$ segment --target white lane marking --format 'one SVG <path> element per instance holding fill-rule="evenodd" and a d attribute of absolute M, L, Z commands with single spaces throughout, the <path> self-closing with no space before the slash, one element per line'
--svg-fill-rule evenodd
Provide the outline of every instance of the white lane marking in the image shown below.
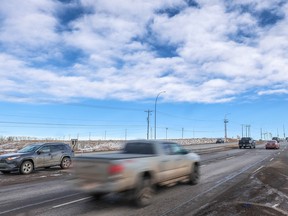
<path fill-rule="evenodd" d="M 46 203 L 51 202 L 65 198 L 66 198 L 80 194 L 81 193 L 77 193 L 73 194 L 57 198 L 53 199 L 51 199 L 44 201 L 32 204 L 27 205 L 25 206 L 19 207 L 12 209 L 2 212 L 0 212 L 0 215 L 8 213 L 22 209 L 29 207 L 40 205 Z"/>
<path fill-rule="evenodd" d="M 208 166 L 205 164 L 203 165 L 199 166 L 201 167 Z"/>
<path fill-rule="evenodd" d="M 264 167 L 263 165 L 261 166 L 252 173 L 255 173 Z"/>
<path fill-rule="evenodd" d="M 278 156 L 280 153 L 281 152 L 278 152 Z"/>
<path fill-rule="evenodd" d="M 87 197 L 83 198 L 76 200 L 65 203 L 51 207 L 53 208 L 57 208 L 67 205 L 78 202 L 89 199 L 90 198 L 92 197 Z"/>
<path fill-rule="evenodd" d="M 236 156 L 233 156 L 231 157 L 225 159 L 228 160 L 234 158 Z"/>
<path fill-rule="evenodd" d="M 274 158 L 271 158 L 270 161 L 274 160 Z"/>

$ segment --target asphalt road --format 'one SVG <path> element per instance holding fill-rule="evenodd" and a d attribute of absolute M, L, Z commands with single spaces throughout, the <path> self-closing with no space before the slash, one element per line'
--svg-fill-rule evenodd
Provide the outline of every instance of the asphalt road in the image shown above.
<path fill-rule="evenodd" d="M 282 142 L 280 150 L 266 150 L 263 145 L 257 145 L 256 149 L 232 149 L 224 151 L 212 151 L 201 155 L 202 162 L 201 169 L 201 179 L 198 185 L 192 186 L 185 184 L 179 184 L 172 187 L 167 187 L 161 188 L 157 191 L 152 205 L 139 209 L 133 207 L 125 196 L 119 195 L 108 195 L 102 201 L 97 201 L 88 195 L 76 191 L 71 183 L 69 170 L 64 172 L 59 169 L 41 170 L 34 173 L 30 176 L 24 176 L 16 174 L 0 175 L 0 215 L 26 216 L 31 215 L 51 215 L 55 216 L 59 215 L 63 216 L 84 215 L 101 215 L 105 216 L 120 215 L 180 215 L 194 215 L 197 210 L 211 202 L 216 195 L 224 191 L 228 188 L 236 184 L 253 172 L 257 172 L 264 165 L 270 162 L 271 158 L 277 159 L 277 155 L 288 145 Z"/>

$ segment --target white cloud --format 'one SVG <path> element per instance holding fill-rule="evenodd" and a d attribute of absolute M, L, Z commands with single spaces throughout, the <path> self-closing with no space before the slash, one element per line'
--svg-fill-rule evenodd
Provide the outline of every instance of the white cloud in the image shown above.
<path fill-rule="evenodd" d="M 189 7 L 183 0 L 173 1 L 129 1 L 83 0 L 77 3 L 72 1 L 70 6 L 83 6 L 85 12 L 63 24 L 58 13 L 68 9 L 66 5 L 52 1 L 5 1 L 0 3 L 1 20 L 0 43 L 1 43 L 0 66 L 1 83 L 0 96 L 1 100 L 16 101 L 67 101 L 79 98 L 133 100 L 139 100 L 154 97 L 157 90 L 167 90 L 164 99 L 174 101 L 187 101 L 211 103 L 225 102 L 233 100 L 238 96 L 257 87 L 258 95 L 280 93 L 275 90 L 266 90 L 267 85 L 278 84 L 284 93 L 288 87 L 285 81 L 288 79 L 288 55 L 287 4 L 280 7 L 275 6 L 278 1 L 264 1 L 260 3 L 244 0 L 231 3 L 231 8 L 238 8 L 240 4 L 248 4 L 257 11 L 271 7 L 280 14 L 286 13 L 285 18 L 268 27 L 260 26 L 256 16 L 250 13 L 241 13 L 237 9 L 228 11 L 226 7 L 228 3 L 220 0 L 210 1 L 198 1 L 199 7 Z M 170 8 L 180 10 L 173 16 L 163 13 Z M 57 30 L 58 26 L 64 26 L 69 30 Z M 170 52 L 170 56 L 162 56 L 163 52 Z M 15 10 L 16 6 L 22 9 Z M 90 11 L 85 13 L 86 8 Z"/>
<path fill-rule="evenodd" d="M 274 90 L 259 91 L 258 94 L 260 95 L 267 95 L 282 94 L 288 94 L 288 90 L 286 89 L 276 89 Z"/>

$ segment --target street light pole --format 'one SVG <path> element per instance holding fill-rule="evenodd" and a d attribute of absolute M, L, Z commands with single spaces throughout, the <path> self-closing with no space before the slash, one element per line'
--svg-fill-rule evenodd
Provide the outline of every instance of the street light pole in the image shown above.
<path fill-rule="evenodd" d="M 161 92 L 160 91 L 156 97 L 155 102 L 155 110 L 154 108 L 155 112 L 154 117 L 155 117 L 154 122 L 154 139 L 156 139 L 156 129 L 157 125 L 156 121 L 157 121 L 156 115 L 158 115 L 156 113 L 157 101 L 160 94 L 163 93 L 167 92 L 165 91 L 161 91 Z"/>

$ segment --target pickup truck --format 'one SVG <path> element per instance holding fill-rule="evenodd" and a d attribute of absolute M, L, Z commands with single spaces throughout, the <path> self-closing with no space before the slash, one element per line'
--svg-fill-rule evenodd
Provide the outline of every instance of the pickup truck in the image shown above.
<path fill-rule="evenodd" d="M 240 149 L 243 148 L 249 147 L 251 150 L 251 148 L 255 148 L 256 146 L 256 141 L 252 139 L 254 138 L 249 137 L 242 137 L 239 141 L 239 147 Z"/>
<path fill-rule="evenodd" d="M 78 156 L 75 157 L 73 163 L 74 183 L 78 190 L 89 194 L 98 199 L 109 193 L 115 193 L 126 192 L 130 200 L 139 207 L 143 207 L 151 204 L 154 192 L 155 186 L 173 185 L 179 182 L 187 182 L 192 185 L 197 184 L 200 176 L 200 159 L 199 155 L 190 152 L 174 142 L 163 141 L 159 140 L 133 140 L 126 142 L 122 151 L 114 153 L 96 153 Z"/>

